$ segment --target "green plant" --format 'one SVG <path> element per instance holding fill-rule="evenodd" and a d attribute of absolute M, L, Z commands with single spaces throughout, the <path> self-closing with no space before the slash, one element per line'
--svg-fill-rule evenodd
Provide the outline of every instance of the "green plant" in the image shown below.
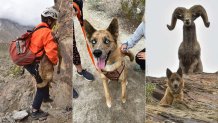
<path fill-rule="evenodd" d="M 147 82 L 145 86 L 145 90 L 146 94 L 145 93 L 146 97 L 146 101 L 147 103 L 152 102 L 152 94 L 156 87 L 156 85 L 152 83 Z"/>
<path fill-rule="evenodd" d="M 137 23 L 137 25 L 141 22 L 143 14 L 144 14 L 145 4 L 145 0 L 133 0 L 129 1 L 125 0 L 121 0 L 121 10 L 120 14 L 126 18 L 127 19 L 134 23 Z M 141 10 L 141 13 L 137 13 L 137 8 Z"/>
<path fill-rule="evenodd" d="M 8 72 L 8 74 L 11 74 L 15 77 L 17 77 L 23 74 L 24 70 L 23 67 L 17 66 L 18 65 L 15 65 L 11 66 Z"/>

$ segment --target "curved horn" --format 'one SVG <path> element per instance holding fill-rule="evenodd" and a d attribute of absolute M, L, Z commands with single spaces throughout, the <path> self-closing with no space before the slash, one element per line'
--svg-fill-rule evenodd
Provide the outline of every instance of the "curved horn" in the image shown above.
<path fill-rule="evenodd" d="M 200 16 L 202 17 L 203 21 L 205 26 L 208 27 L 210 26 L 210 21 L 209 23 L 208 18 L 206 10 L 204 9 L 205 8 L 200 5 L 195 5 L 189 9 L 193 12 L 192 13 L 194 16 L 195 17 L 194 20 Z"/>
<path fill-rule="evenodd" d="M 173 30 L 175 27 L 177 20 L 178 19 L 180 19 L 181 20 L 185 11 L 186 11 L 186 8 L 182 7 L 177 7 L 174 11 L 172 15 L 171 25 L 167 25 L 167 26 L 169 30 Z"/>

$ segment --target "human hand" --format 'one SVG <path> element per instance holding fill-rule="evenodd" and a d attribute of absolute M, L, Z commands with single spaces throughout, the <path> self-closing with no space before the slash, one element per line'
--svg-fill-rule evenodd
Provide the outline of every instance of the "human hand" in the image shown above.
<path fill-rule="evenodd" d="M 137 57 L 142 60 L 145 60 L 146 56 L 145 57 L 146 53 L 145 52 L 141 52 L 137 54 Z"/>
<path fill-rule="evenodd" d="M 121 45 L 120 49 L 122 53 L 126 53 L 128 49 L 127 48 L 127 43 L 126 45 L 125 43 Z"/>

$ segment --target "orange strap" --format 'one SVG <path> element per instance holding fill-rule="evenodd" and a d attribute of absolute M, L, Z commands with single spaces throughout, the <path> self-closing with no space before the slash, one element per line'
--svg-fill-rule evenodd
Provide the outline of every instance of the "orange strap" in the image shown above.
<path fill-rule="evenodd" d="M 73 2 L 73 7 L 75 7 L 77 11 L 77 17 L 79 20 L 81 25 L 83 22 L 82 21 L 84 20 L 81 20 L 81 11 L 77 3 L 75 2 Z"/>
<path fill-rule="evenodd" d="M 81 11 L 77 3 L 73 2 L 73 6 L 76 8 L 78 13 L 77 12 L 77 17 L 80 22 L 81 26 L 84 36 L 84 37 L 86 41 L 87 48 L 88 52 L 93 64 L 94 64 L 94 65 L 96 68 L 94 58 L 90 47 L 88 43 L 88 41 L 86 37 L 86 34 L 84 26 L 82 26 L 83 24 L 83 20 L 79 19 L 81 18 Z"/>

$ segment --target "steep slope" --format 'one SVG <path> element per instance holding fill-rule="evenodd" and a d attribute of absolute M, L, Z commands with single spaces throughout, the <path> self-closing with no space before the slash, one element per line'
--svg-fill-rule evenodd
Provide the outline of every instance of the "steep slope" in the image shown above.
<path fill-rule="evenodd" d="M 27 30 L 31 29 L 34 27 L 32 26 L 24 26 L 19 24 L 7 19 L 0 19 L 0 43 L 3 42 L 8 42 L 14 39 L 18 36 L 19 36 Z"/>

